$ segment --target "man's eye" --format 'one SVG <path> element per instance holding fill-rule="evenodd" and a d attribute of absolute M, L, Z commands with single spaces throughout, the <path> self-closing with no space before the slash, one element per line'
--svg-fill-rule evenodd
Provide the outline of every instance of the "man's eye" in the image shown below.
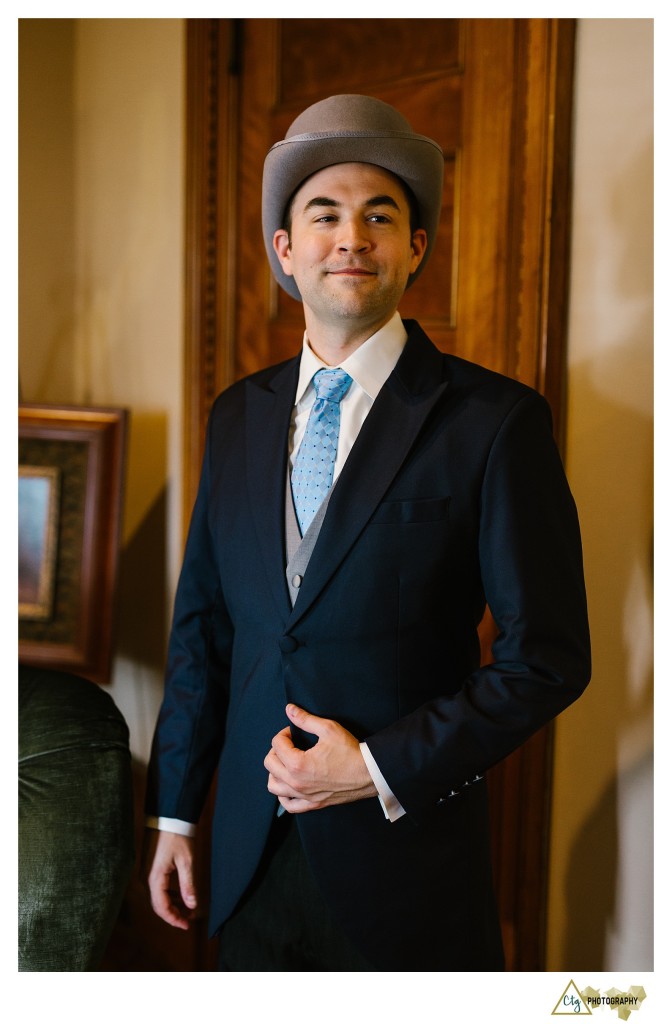
<path fill-rule="evenodd" d="M 369 220 L 378 223 L 390 223 L 390 218 L 383 214 L 372 214 L 369 218 Z"/>

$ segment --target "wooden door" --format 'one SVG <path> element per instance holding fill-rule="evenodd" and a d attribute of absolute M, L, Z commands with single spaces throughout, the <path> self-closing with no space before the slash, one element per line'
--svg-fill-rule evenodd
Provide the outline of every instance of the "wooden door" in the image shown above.
<path fill-rule="evenodd" d="M 194 500 L 208 412 L 215 395 L 233 380 L 298 352 L 303 330 L 301 308 L 274 283 L 267 264 L 261 234 L 260 204 L 263 158 L 298 113 L 311 103 L 337 92 L 367 92 L 395 105 L 419 132 L 437 139 L 443 147 L 446 170 L 441 230 L 429 266 L 403 300 L 402 313 L 419 320 L 439 347 L 532 384 L 548 397 L 561 428 L 565 321 L 569 159 L 574 25 L 570 19 L 251 19 L 190 21 L 188 37 L 188 164 L 185 521 Z M 495 874 L 509 970 L 543 970 L 551 730 L 544 730 L 489 775 Z M 486 657 L 490 626 L 486 618 L 481 633 Z"/>

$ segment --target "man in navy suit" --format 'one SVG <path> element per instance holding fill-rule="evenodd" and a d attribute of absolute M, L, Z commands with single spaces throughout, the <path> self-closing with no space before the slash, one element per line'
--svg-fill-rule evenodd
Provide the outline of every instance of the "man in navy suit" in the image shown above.
<path fill-rule="evenodd" d="M 309 107 L 267 155 L 263 189 L 263 230 L 271 268 L 281 286 L 303 303 L 306 331 L 300 356 L 237 383 L 217 399 L 210 419 L 203 468 L 176 599 L 164 697 L 150 763 L 147 808 L 152 834 L 149 881 L 154 909 L 168 923 L 185 929 L 198 906 L 192 871 L 195 828 L 213 777 L 217 773 L 212 856 L 211 931 L 221 936 L 221 970 L 502 970 L 503 957 L 488 854 L 487 771 L 578 697 L 590 678 L 590 655 L 579 529 L 544 399 L 528 387 L 437 350 L 415 321 L 401 321 L 396 306 L 427 260 L 437 231 L 444 159 L 436 142 L 416 134 L 396 110 L 370 97 L 336 96 Z M 487 602 L 498 628 L 491 664 L 480 666 L 477 629 Z"/>

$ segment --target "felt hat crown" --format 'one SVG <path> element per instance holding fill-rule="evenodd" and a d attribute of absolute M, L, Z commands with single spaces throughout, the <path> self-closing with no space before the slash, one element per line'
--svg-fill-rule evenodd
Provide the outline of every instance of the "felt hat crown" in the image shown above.
<path fill-rule="evenodd" d="M 297 299 L 301 297 L 293 277 L 285 275 L 273 248 L 273 236 L 282 226 L 288 204 L 298 187 L 314 173 L 334 164 L 356 162 L 371 164 L 384 168 L 405 182 L 416 198 L 419 212 L 418 226 L 426 229 L 428 244 L 421 264 L 409 278 L 409 286 L 425 266 L 436 237 L 441 209 L 444 161 L 441 147 L 432 139 L 414 133 L 408 121 L 392 106 L 376 98 L 360 95 L 348 94 L 333 96 L 312 105 L 295 119 L 284 138 L 271 148 L 265 159 L 262 190 L 262 223 L 265 246 L 273 274 L 284 290 Z"/>

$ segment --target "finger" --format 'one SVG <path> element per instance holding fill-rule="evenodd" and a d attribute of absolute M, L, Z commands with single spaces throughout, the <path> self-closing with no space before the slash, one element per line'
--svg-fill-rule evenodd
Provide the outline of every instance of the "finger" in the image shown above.
<path fill-rule="evenodd" d="M 289 783 L 293 777 L 292 772 L 292 766 L 286 764 L 273 748 L 267 755 L 264 761 L 264 766 L 269 773 L 282 781 Z M 285 757 L 289 756 L 285 753 Z"/>
<path fill-rule="evenodd" d="M 274 796 L 290 799 L 305 798 L 306 795 L 286 781 L 269 772 L 268 784 L 267 782 L 268 789 Z"/>
<path fill-rule="evenodd" d="M 176 865 L 178 876 L 180 895 L 185 907 L 190 911 L 194 911 L 197 907 L 198 902 L 196 887 L 194 881 L 192 866 L 191 862 L 187 862 L 182 860 L 177 860 Z"/>
<path fill-rule="evenodd" d="M 292 814 L 300 814 L 319 809 L 324 805 L 319 801 L 311 801 L 301 797 L 294 798 L 290 797 L 279 797 L 279 803 L 284 807 L 286 811 Z"/>
<path fill-rule="evenodd" d="M 291 735 L 291 731 L 289 726 L 288 726 L 273 737 L 271 744 L 271 750 L 276 752 L 278 756 L 287 755 L 292 751 L 296 751 L 297 749 L 294 744 Z"/>
<path fill-rule="evenodd" d="M 170 888 L 170 876 L 166 875 L 159 879 L 150 879 L 150 885 L 151 901 L 154 912 L 164 921 L 171 926 L 184 930 L 188 929 L 189 925 L 188 917 L 176 902 L 174 895 Z"/>
<path fill-rule="evenodd" d="M 313 715 L 294 704 L 288 704 L 286 707 L 286 713 L 291 722 L 303 730 L 319 737 L 326 735 L 333 728 L 333 724 L 332 720 Z"/>
<path fill-rule="evenodd" d="M 276 735 L 273 739 L 271 748 L 264 762 L 268 770 L 275 773 L 276 769 L 282 764 L 285 773 L 290 775 L 299 774 L 304 770 L 306 752 L 296 747 L 292 741 L 289 727 Z"/>

